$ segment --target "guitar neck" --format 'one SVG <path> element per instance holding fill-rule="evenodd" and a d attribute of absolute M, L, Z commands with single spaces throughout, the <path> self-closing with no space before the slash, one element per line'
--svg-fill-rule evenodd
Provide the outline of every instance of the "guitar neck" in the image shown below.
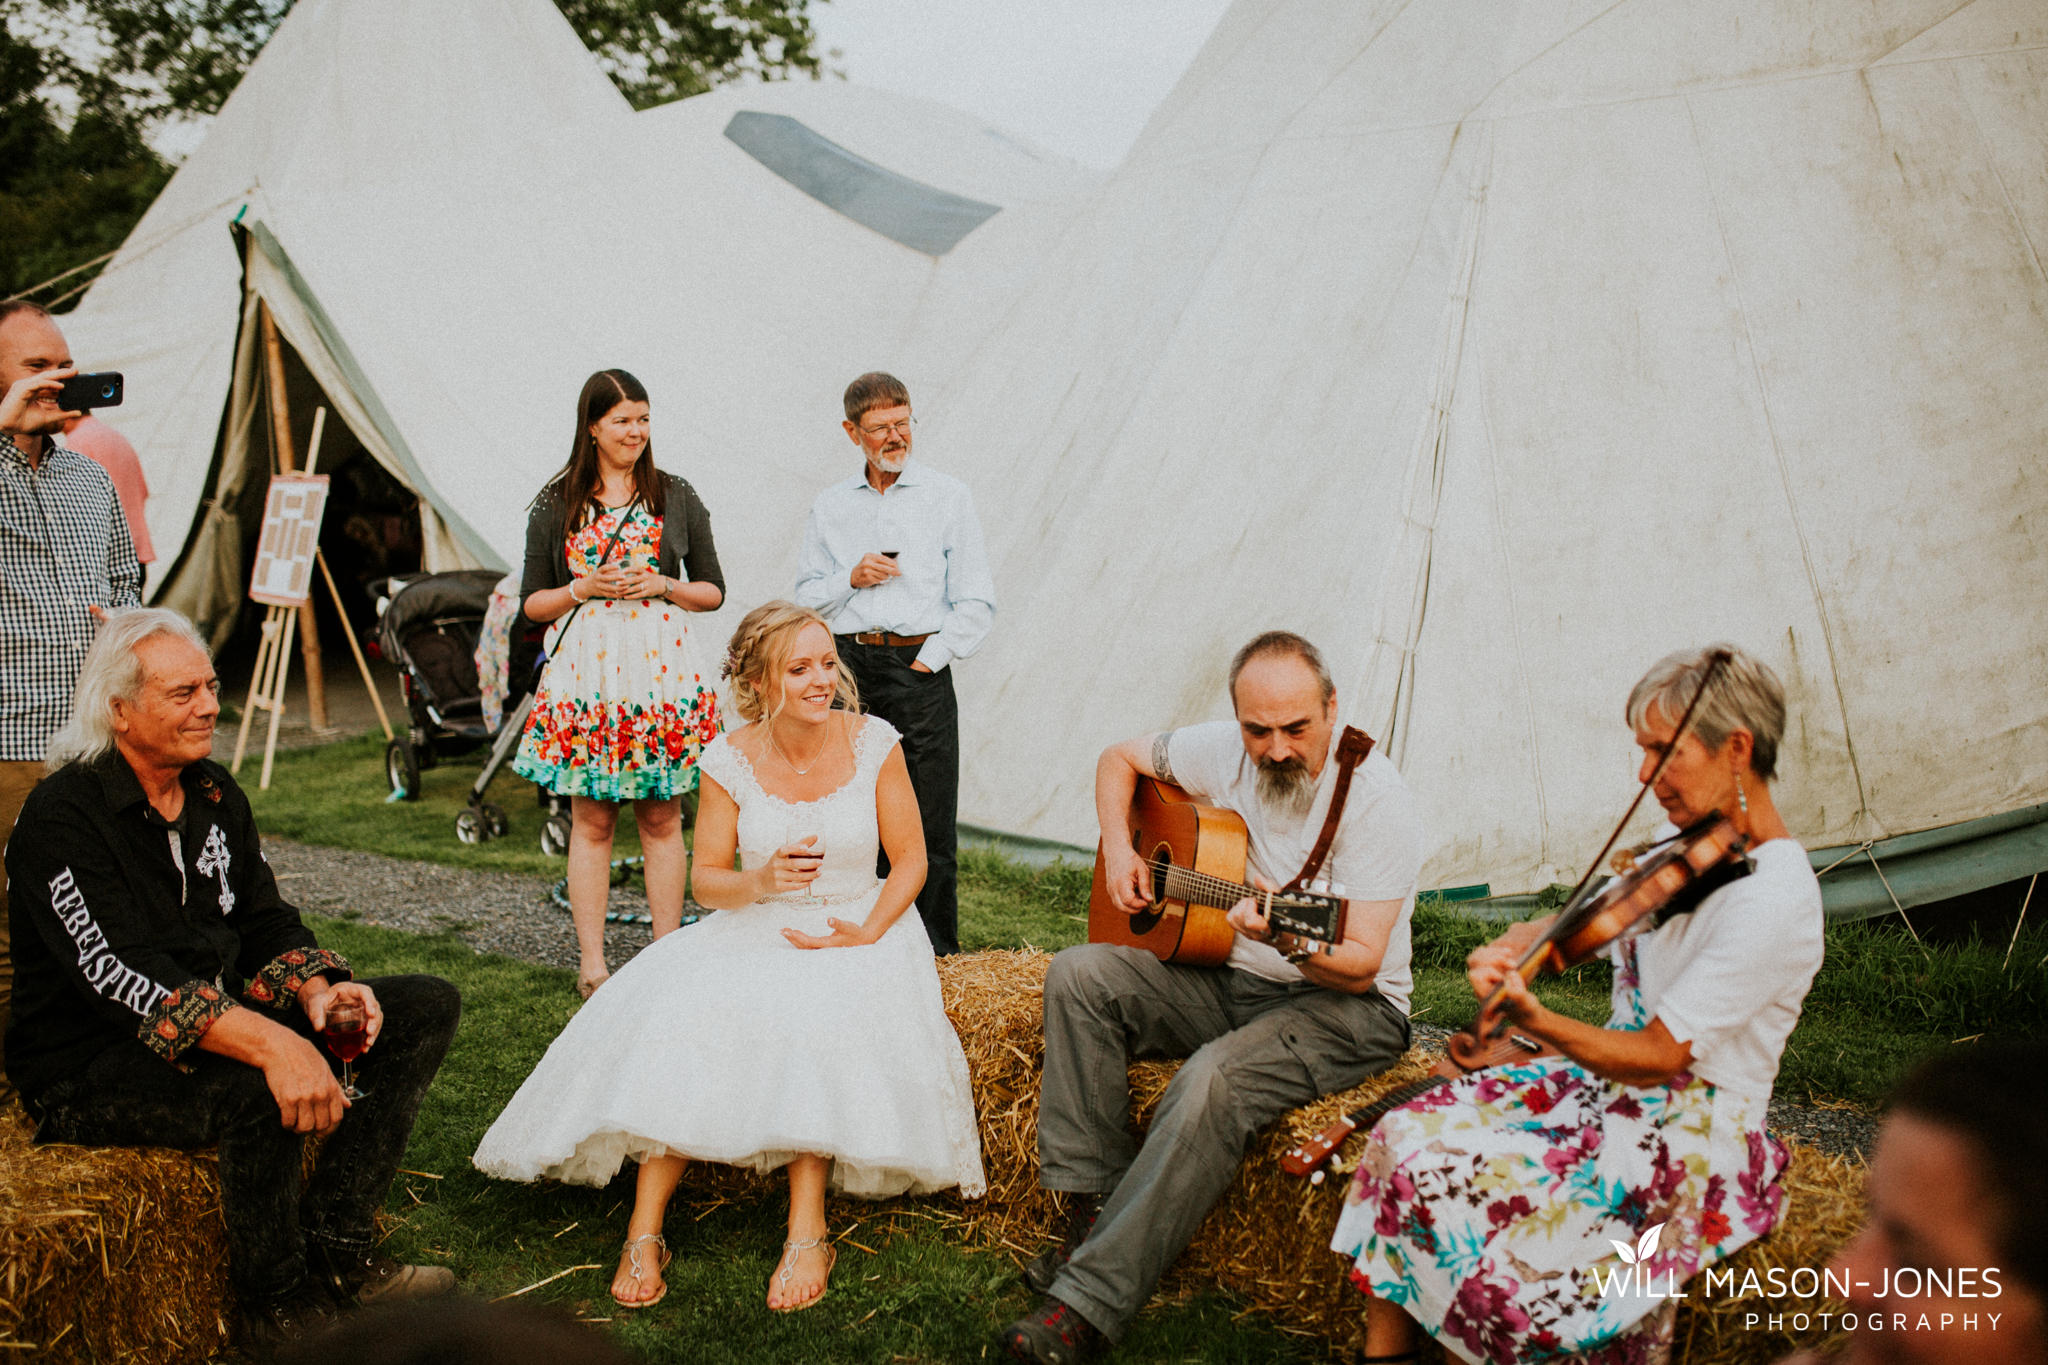
<path fill-rule="evenodd" d="M 1269 893 L 1244 883 L 1235 882 L 1175 865 L 1167 868 L 1155 889 L 1163 898 L 1227 910 L 1243 899 L 1250 898 L 1264 906 Z M 1277 892 L 1270 894 L 1275 908 L 1312 910 L 1316 907 Z"/>

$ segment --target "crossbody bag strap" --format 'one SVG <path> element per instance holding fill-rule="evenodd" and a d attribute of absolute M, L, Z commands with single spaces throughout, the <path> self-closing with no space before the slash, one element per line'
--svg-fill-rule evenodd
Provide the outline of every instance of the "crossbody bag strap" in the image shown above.
<path fill-rule="evenodd" d="M 622 510 L 618 523 L 600 550 L 599 568 L 604 567 L 609 561 L 610 557 L 630 519 L 629 515 L 632 509 L 640 503 L 638 493 Z M 576 602 L 571 611 L 563 620 L 560 631 L 554 636 L 557 648 L 565 637 L 570 625 L 590 599 L 586 598 Z M 541 663 L 544 668 L 546 661 L 545 657 Z M 574 580 L 573 572 L 571 578 L 572 585 Z"/>
<path fill-rule="evenodd" d="M 1304 866 L 1282 891 L 1295 891 L 1303 889 L 1316 878 L 1328 856 L 1346 803 L 1355 769 L 1371 752 L 1375 741 L 1362 730 L 1347 725 L 1343 728 L 1336 750 L 1337 775 L 1323 826 Z"/>

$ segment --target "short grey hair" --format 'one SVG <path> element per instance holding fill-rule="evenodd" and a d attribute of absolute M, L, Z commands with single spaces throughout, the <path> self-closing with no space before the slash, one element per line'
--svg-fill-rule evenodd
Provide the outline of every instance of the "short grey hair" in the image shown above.
<path fill-rule="evenodd" d="M 146 679 L 138 649 L 145 641 L 164 634 L 182 639 L 210 655 L 205 642 L 184 615 L 170 609 L 135 607 L 108 612 L 85 656 L 73 694 L 69 719 L 48 743 L 44 769 L 52 774 L 70 762 L 97 760 L 114 749 L 113 701 L 133 701 Z"/>
<path fill-rule="evenodd" d="M 1317 680 L 1322 700 L 1327 704 L 1334 695 L 1334 685 L 1321 654 L 1311 642 L 1292 632 L 1276 630 L 1262 633 L 1241 647 L 1233 657 L 1228 673 L 1228 688 L 1234 707 L 1236 701 L 1235 690 L 1242 670 L 1256 659 L 1272 656 L 1295 657 L 1308 667 Z"/>
<path fill-rule="evenodd" d="M 1698 693 L 1715 655 L 1726 651 L 1728 656 L 1694 715 L 1693 730 L 1708 749 L 1717 749 L 1737 729 L 1747 730 L 1754 739 L 1750 765 L 1757 776 L 1767 780 L 1775 777 L 1775 765 L 1786 722 L 1785 690 L 1774 670 L 1739 647 L 1722 641 L 1696 650 L 1679 650 L 1660 659 L 1638 681 L 1627 700 L 1626 719 L 1632 729 L 1639 729 L 1653 707 L 1661 718 L 1675 726 Z"/>

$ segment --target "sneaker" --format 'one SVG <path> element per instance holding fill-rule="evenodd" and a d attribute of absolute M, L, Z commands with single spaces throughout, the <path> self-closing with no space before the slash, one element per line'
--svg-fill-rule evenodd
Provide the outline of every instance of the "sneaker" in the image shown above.
<path fill-rule="evenodd" d="M 453 1292 L 457 1284 L 453 1272 L 446 1267 L 407 1265 L 364 1248 L 345 1247 L 309 1239 L 307 1256 L 309 1269 L 340 1303 L 357 1306 L 445 1295 Z"/>
<path fill-rule="evenodd" d="M 1108 1196 L 1100 1193 L 1072 1193 L 1067 1196 L 1069 1221 L 1067 1233 L 1062 1243 L 1045 1251 L 1028 1263 L 1023 1272 L 1023 1278 L 1030 1289 L 1042 1295 L 1050 1295 L 1054 1280 L 1093 1229 Z"/>
<path fill-rule="evenodd" d="M 269 1361 L 281 1350 L 304 1336 L 322 1331 L 337 1321 L 337 1311 L 332 1301 L 311 1285 L 298 1293 L 245 1305 L 241 1308 L 233 1338 L 236 1349 L 256 1361 Z"/>
<path fill-rule="evenodd" d="M 1069 1305 L 1048 1295 L 1031 1314 L 1007 1326 L 998 1342 L 1011 1359 L 1043 1365 L 1078 1365 L 1094 1359 L 1108 1349 L 1108 1342 L 1104 1335 Z"/>

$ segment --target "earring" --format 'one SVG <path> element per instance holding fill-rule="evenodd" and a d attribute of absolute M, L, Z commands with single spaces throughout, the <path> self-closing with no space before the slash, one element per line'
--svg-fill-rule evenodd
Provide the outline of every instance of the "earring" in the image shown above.
<path fill-rule="evenodd" d="M 1732 768 L 1737 789 L 1738 803 L 1739 809 L 1742 815 L 1747 816 L 1749 809 L 1746 794 L 1746 789 L 1741 777 L 1739 768 Z"/>

